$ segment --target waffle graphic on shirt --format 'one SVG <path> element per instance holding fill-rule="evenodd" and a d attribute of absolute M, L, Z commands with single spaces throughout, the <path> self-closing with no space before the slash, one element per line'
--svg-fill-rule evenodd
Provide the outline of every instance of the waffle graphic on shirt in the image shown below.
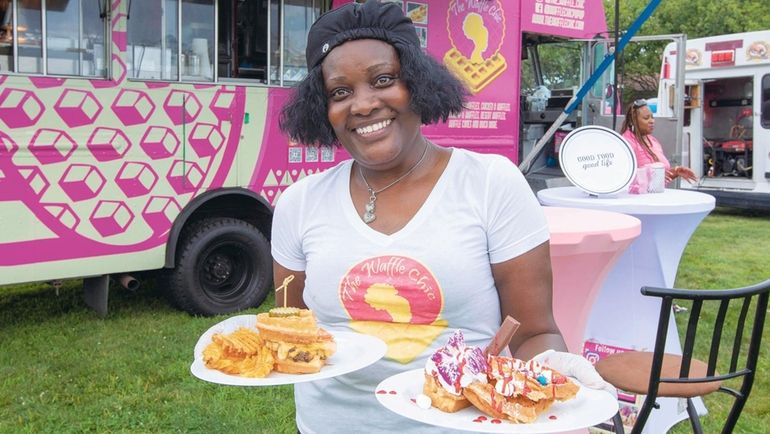
<path fill-rule="evenodd" d="M 342 305 L 350 317 L 350 327 L 357 332 L 378 337 L 386 343 L 388 348 L 385 358 L 404 364 L 409 363 L 425 351 L 442 333 L 448 325 L 447 320 L 441 318 L 444 296 L 440 283 L 426 265 L 413 258 L 395 255 L 384 255 L 367 258 L 352 266 L 340 281 L 339 294 Z"/>
<path fill-rule="evenodd" d="M 443 60 L 448 69 L 466 83 L 473 94 L 477 93 L 499 76 L 506 69 L 507 64 L 504 58 L 498 52 L 480 64 L 473 64 L 455 48 L 451 48 L 445 55 Z"/>

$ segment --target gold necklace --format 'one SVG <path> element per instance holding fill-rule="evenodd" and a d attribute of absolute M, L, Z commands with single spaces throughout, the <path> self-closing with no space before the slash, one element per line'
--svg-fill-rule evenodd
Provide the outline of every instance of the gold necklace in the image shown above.
<path fill-rule="evenodd" d="M 386 190 L 405 178 L 410 174 L 422 163 L 426 156 L 430 143 L 426 141 L 426 145 L 421 156 L 415 164 L 407 171 L 392 182 L 381 189 L 375 190 L 370 186 L 363 173 L 361 166 L 359 164 L 359 173 L 368 190 L 369 196 L 368 202 L 365 206 L 365 211 L 363 216 L 363 220 L 366 224 L 370 224 L 376 219 L 375 210 L 375 202 L 377 198 L 376 195 Z"/>

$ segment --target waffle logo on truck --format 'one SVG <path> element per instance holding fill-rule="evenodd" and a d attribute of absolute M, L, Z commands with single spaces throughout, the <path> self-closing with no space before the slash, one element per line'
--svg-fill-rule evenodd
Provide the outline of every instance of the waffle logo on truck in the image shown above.
<path fill-rule="evenodd" d="M 770 59 L 770 44 L 765 41 L 754 41 L 747 47 L 746 52 L 746 56 L 747 60 L 752 61 L 757 61 L 766 60 Z"/>
<path fill-rule="evenodd" d="M 444 55 L 443 61 L 447 68 L 451 71 L 465 83 L 473 94 L 477 93 L 495 80 L 507 67 L 507 62 L 500 52 L 503 43 L 505 32 L 505 21 L 503 9 L 499 1 L 473 0 L 452 0 L 449 5 L 447 13 L 447 30 L 451 47 Z"/>
<path fill-rule="evenodd" d="M 701 66 L 703 56 L 701 50 L 692 48 L 686 50 L 685 63 L 686 67 L 696 67 Z"/>

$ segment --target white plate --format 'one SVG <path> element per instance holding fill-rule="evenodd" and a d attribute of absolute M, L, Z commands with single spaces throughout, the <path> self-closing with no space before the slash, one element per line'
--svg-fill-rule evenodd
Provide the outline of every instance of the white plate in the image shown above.
<path fill-rule="evenodd" d="M 213 326 L 200 337 L 194 349 L 194 360 L 190 368 L 193 375 L 201 380 L 224 385 L 249 386 L 267 386 L 291 384 L 306 382 L 329 378 L 352 372 L 370 365 L 382 358 L 386 354 L 387 346 L 383 341 L 373 336 L 350 332 L 331 332 L 337 344 L 337 350 L 327 361 L 326 365 L 317 373 L 309 374 L 290 374 L 271 372 L 266 378 L 249 378 L 232 375 L 213 369 L 207 368 L 203 362 L 202 357 L 203 350 L 210 342 L 214 333 L 232 333 L 240 327 L 249 327 L 254 328 L 256 323 L 256 315 L 239 315 L 227 319 Z"/>
<path fill-rule="evenodd" d="M 556 402 L 534 422 L 529 424 L 517 424 L 498 420 L 484 414 L 472 406 L 454 413 L 445 413 L 434 407 L 423 409 L 416 405 L 415 398 L 422 393 L 424 378 L 423 369 L 416 369 L 392 376 L 382 381 L 375 390 L 378 401 L 388 409 L 402 416 L 428 424 L 443 427 L 478 432 L 501 433 L 548 433 L 574 430 L 595 425 L 610 419 L 618 410 L 617 400 L 608 392 L 582 387 L 574 399 L 564 402 Z M 479 421 L 479 416 L 485 416 L 485 420 Z"/>

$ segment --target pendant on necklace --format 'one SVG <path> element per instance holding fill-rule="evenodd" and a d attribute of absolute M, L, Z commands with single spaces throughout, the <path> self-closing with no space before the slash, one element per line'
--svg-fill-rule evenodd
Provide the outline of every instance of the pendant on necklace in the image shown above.
<path fill-rule="evenodd" d="M 368 224 L 374 221 L 376 217 L 374 213 L 375 209 L 375 204 L 376 196 L 370 194 L 369 202 L 365 204 L 365 211 L 363 217 L 363 221 Z"/>
<path fill-rule="evenodd" d="M 376 195 L 388 189 L 407 177 L 409 175 L 422 163 L 426 156 L 431 143 L 427 141 L 421 156 L 415 164 L 408 170 L 386 186 L 376 190 L 374 190 L 366 179 L 360 166 L 358 165 L 359 173 L 366 187 L 369 194 L 369 198 L 368 203 L 365 204 L 365 211 L 362 219 L 368 225 L 376 219 L 375 212 L 375 202 L 377 198 Z"/>

